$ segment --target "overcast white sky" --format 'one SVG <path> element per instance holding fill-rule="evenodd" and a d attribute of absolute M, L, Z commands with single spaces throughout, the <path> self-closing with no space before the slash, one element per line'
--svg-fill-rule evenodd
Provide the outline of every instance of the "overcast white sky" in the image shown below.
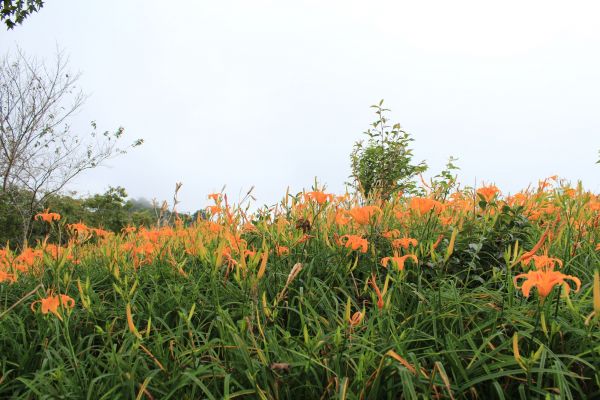
<path fill-rule="evenodd" d="M 288 185 L 295 191 L 310 187 L 316 177 L 332 191 L 342 192 L 349 173 L 349 152 L 375 117 L 369 106 L 384 98 L 393 122 L 398 122 L 413 135 L 416 160 L 426 159 L 433 173 L 439 172 L 449 155 L 458 156 L 462 183 L 494 182 L 505 192 L 514 192 L 553 173 L 574 181 L 581 179 L 590 190 L 600 190 L 600 165 L 595 165 L 600 147 L 600 6 L 595 2 L 504 1 L 500 3 L 465 1 L 248 1 L 82 1 L 48 0 L 43 9 L 10 32 L 0 29 L 0 48 L 5 52 L 19 46 L 28 54 L 51 59 L 57 44 L 70 55 L 70 67 L 83 73 L 79 84 L 91 97 L 73 121 L 74 128 L 86 131 L 92 119 L 104 130 L 125 126 L 127 142 L 142 137 L 146 144 L 104 167 L 82 175 L 70 187 L 84 193 L 102 192 L 110 186 L 124 186 L 132 197 L 170 199 L 177 180 L 184 184 L 180 194 L 182 210 L 194 210 L 207 204 L 206 195 L 225 185 L 235 200 L 254 184 L 259 204 L 279 201 Z"/>

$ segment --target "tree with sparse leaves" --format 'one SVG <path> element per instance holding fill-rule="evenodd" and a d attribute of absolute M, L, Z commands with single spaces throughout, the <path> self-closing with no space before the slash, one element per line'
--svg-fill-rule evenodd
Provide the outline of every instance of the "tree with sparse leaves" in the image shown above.
<path fill-rule="evenodd" d="M 40 10 L 45 3 L 41 0 L 0 0 L 0 20 L 4 21 L 8 29 L 14 28 L 17 24 L 21 24 L 29 15 Z"/>
<path fill-rule="evenodd" d="M 69 120 L 84 104 L 86 97 L 77 85 L 80 74 L 71 74 L 67 69 L 68 59 L 58 51 L 52 66 L 26 56 L 19 50 L 13 58 L 8 53 L 0 62 L 0 193 L 11 200 L 14 211 L 20 217 L 22 228 L 22 242 L 26 243 L 31 231 L 34 216 L 49 197 L 61 191 L 69 182 L 83 171 L 94 168 L 111 158 L 126 153 L 124 149 L 117 147 L 117 142 L 122 136 L 125 129 L 119 128 L 114 132 L 107 131 L 99 135 L 96 129 L 96 123 L 92 122 L 93 131 L 88 135 L 76 133 L 69 124 Z M 144 142 L 140 139 L 128 147 L 135 147 Z"/>

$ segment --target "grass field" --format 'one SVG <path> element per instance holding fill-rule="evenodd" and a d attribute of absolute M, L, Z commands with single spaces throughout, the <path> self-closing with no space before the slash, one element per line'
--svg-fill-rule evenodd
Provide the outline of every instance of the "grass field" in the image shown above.
<path fill-rule="evenodd" d="M 399 195 L 386 202 L 331 195 L 317 190 L 286 196 L 279 205 L 250 214 L 245 207 L 230 205 L 223 193 L 209 195 L 208 217 L 188 226 L 177 222 L 150 230 L 132 227 L 116 234 L 66 220 L 48 210 L 35 223 L 47 225 L 52 239 L 21 251 L 0 250 L 0 398 L 180 399 L 222 398 L 303 399 L 393 399 L 448 398 L 461 399 L 600 398 L 600 197 L 551 178 L 541 181 L 537 188 L 504 197 L 495 186 L 449 192 L 424 185 L 420 197 Z"/>

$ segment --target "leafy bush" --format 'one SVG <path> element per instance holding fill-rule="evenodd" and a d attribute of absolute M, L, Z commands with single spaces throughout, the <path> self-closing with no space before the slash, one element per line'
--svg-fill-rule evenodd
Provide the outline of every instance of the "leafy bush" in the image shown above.
<path fill-rule="evenodd" d="M 408 147 L 410 142 L 414 140 L 398 123 L 391 126 L 386 125 L 388 121 L 384 114 L 390 110 L 382 107 L 383 99 L 378 104 L 371 107 L 376 109 L 377 119 L 364 134 L 368 136 L 367 142 L 359 141 L 355 143 L 351 156 L 352 177 L 355 185 L 365 196 L 375 195 L 388 200 L 391 195 L 399 191 L 412 191 L 415 187 L 414 177 L 428 169 L 424 161 L 417 164 L 412 163 L 412 150 Z"/>

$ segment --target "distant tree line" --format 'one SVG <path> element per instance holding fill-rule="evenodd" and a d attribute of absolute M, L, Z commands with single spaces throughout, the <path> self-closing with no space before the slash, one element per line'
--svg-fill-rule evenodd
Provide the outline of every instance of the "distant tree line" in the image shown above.
<path fill-rule="evenodd" d="M 178 213 L 176 218 L 170 210 L 159 210 L 149 201 L 145 199 L 128 199 L 126 191 L 123 187 L 110 187 L 105 193 L 82 197 L 77 197 L 72 194 L 53 194 L 44 200 L 43 208 L 61 215 L 61 225 L 81 222 L 90 227 L 99 228 L 118 233 L 124 228 L 130 226 L 143 226 L 148 228 L 158 225 L 172 224 L 177 218 L 185 224 L 190 223 L 202 214 L 200 211 L 193 214 Z M 0 247 L 4 247 L 9 241 L 12 248 L 22 246 L 22 232 L 21 217 L 14 212 L 12 201 L 6 194 L 0 193 Z M 47 237 L 54 241 L 58 240 L 58 230 L 49 228 L 49 224 L 34 220 L 28 243 L 33 246 Z M 32 195 L 23 190 L 22 197 L 27 198 Z"/>

